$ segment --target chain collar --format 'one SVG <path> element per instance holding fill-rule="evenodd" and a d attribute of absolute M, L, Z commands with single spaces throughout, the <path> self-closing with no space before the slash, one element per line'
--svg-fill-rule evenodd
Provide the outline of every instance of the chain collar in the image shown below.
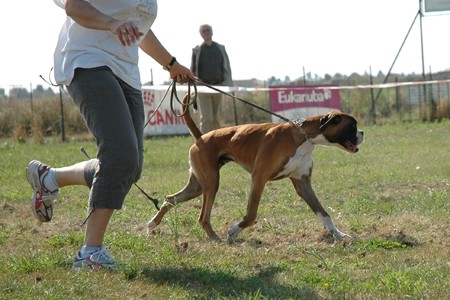
<path fill-rule="evenodd" d="M 301 132 L 311 144 L 315 145 L 314 141 L 310 138 L 306 132 L 302 127 L 304 122 L 306 118 L 302 117 L 304 118 L 301 118 L 289 121 L 293 124 L 293 125 L 300 129 Z"/>

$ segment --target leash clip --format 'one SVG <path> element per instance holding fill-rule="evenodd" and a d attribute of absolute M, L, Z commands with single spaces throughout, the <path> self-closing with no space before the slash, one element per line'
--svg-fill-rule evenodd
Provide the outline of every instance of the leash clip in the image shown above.
<path fill-rule="evenodd" d="M 305 137 L 311 144 L 315 145 L 314 141 L 310 138 L 306 132 L 302 127 L 303 124 L 306 119 L 305 117 L 302 118 L 289 121 L 291 123 L 298 128 Z"/>

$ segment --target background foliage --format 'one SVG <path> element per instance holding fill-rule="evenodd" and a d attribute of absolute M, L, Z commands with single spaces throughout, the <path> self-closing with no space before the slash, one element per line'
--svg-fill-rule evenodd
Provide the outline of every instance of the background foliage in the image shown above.
<path fill-rule="evenodd" d="M 243 87 L 262 87 L 286 85 L 297 86 L 317 86 L 332 85 L 346 88 L 340 89 L 341 105 L 341 110 L 358 118 L 360 124 L 372 125 L 377 124 L 390 124 L 421 121 L 439 121 L 450 118 L 450 83 L 445 81 L 450 78 L 449 71 L 434 74 L 430 74 L 427 80 L 436 80 L 434 84 L 418 84 L 424 81 L 423 76 L 414 74 L 391 74 L 387 75 L 380 73 L 375 76 L 354 73 L 348 76 L 340 74 L 326 75 L 322 78 L 314 74 L 309 73 L 297 80 L 270 78 L 266 81 L 251 80 L 247 81 L 236 81 L 235 85 Z M 38 86 L 30 93 L 26 88 L 12 88 L 7 95 L 5 90 L 0 88 L 0 137 L 13 137 L 19 141 L 28 136 L 33 136 L 35 140 L 42 140 L 43 136 L 57 135 L 61 136 L 61 129 L 65 130 L 69 136 L 74 134 L 87 133 L 86 127 L 70 97 L 65 92 L 56 93 L 49 87 L 46 91 L 42 86 Z M 226 96 L 222 104 L 222 114 L 224 126 L 237 124 L 266 122 L 271 120 L 270 114 L 239 101 Z M 238 92 L 235 96 L 270 110 L 268 92 Z M 408 82 L 414 85 L 401 86 L 380 89 L 357 88 L 371 84 L 386 83 L 397 83 Z M 157 104 L 162 99 L 155 99 Z"/>

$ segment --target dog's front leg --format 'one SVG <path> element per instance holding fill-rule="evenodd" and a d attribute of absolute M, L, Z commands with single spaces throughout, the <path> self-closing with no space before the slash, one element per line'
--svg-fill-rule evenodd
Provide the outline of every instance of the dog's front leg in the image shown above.
<path fill-rule="evenodd" d="M 256 220 L 257 214 L 258 209 L 261 197 L 267 180 L 254 176 L 253 176 L 252 180 L 252 184 L 248 201 L 247 208 L 247 213 L 241 222 L 235 224 L 229 228 L 228 233 L 228 242 L 232 243 L 236 240 L 240 232 L 244 229 L 254 224 Z"/>
<path fill-rule="evenodd" d="M 323 208 L 312 187 L 311 182 L 311 176 L 304 175 L 299 179 L 295 178 L 291 178 L 297 193 L 301 198 L 303 198 L 308 205 L 314 212 L 319 219 L 327 229 L 335 238 L 340 240 L 346 237 L 352 237 L 342 232 L 337 229 L 327 212 Z"/>
<path fill-rule="evenodd" d="M 173 207 L 179 203 L 190 200 L 198 196 L 202 193 L 202 189 L 195 175 L 191 171 L 189 179 L 187 183 L 183 189 L 175 194 L 171 195 L 165 197 L 165 200 L 159 211 L 156 214 L 147 224 L 149 233 L 158 226 L 161 222 L 165 214 Z"/>
<path fill-rule="evenodd" d="M 148 233 L 149 233 L 155 229 L 161 222 L 165 214 L 174 206 L 175 206 L 175 203 L 172 203 L 174 198 L 168 199 L 166 198 L 163 204 L 160 209 L 157 213 L 147 224 L 147 229 Z"/>

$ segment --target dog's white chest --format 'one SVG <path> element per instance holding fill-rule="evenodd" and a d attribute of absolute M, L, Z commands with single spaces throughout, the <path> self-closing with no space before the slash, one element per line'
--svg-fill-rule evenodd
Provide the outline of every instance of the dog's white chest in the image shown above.
<path fill-rule="evenodd" d="M 310 171 L 313 163 L 312 158 L 312 152 L 315 146 L 311 142 L 306 141 L 306 142 L 299 146 L 294 154 L 289 160 L 282 170 L 276 177 L 287 177 L 300 178 L 305 175 L 310 175 Z"/>

